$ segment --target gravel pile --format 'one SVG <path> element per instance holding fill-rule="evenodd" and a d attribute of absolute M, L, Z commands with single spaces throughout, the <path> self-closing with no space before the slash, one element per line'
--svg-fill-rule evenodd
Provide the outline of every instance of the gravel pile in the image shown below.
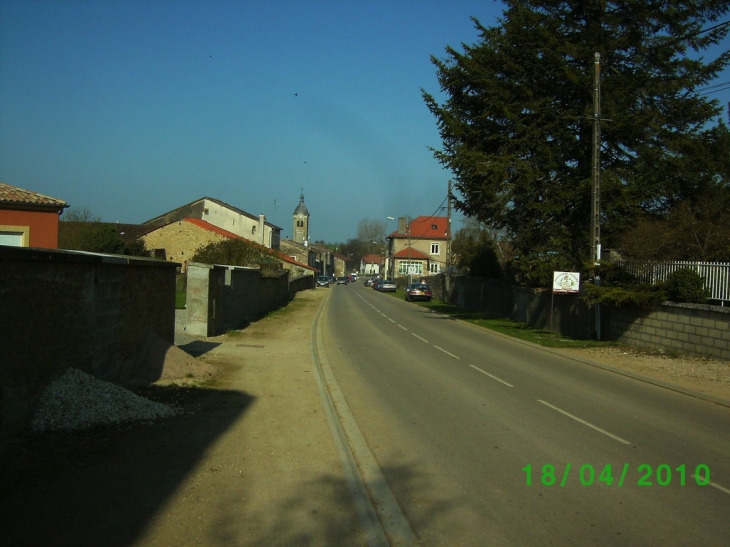
<path fill-rule="evenodd" d="M 175 415 L 179 412 L 173 407 L 144 398 L 114 384 L 100 380 L 79 370 L 71 368 L 44 390 L 31 427 L 35 431 L 82 429 L 101 424 L 112 424 L 129 421 L 148 421 Z"/>

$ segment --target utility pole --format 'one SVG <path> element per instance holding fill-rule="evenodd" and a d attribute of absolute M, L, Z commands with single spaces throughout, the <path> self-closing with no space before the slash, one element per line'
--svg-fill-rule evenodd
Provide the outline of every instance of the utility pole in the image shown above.
<path fill-rule="evenodd" d="M 451 207 L 452 185 L 452 180 L 448 179 L 447 209 L 447 231 L 446 235 L 447 239 L 446 246 L 446 259 L 445 290 L 445 297 L 448 302 L 450 299 L 450 281 L 451 259 L 451 240 L 452 236 L 451 227 Z"/>
<path fill-rule="evenodd" d="M 600 123 L 600 55 L 597 51 L 594 55 L 594 64 L 593 85 L 594 89 L 593 100 L 594 109 L 593 132 L 592 173 L 592 189 L 591 234 L 591 259 L 592 267 L 596 266 L 601 258 L 600 225 L 600 181 L 601 177 L 600 160 L 600 148 L 601 144 Z M 594 309 L 595 317 L 595 333 L 597 341 L 601 339 L 601 311 L 600 304 L 596 304 Z M 594 283 L 600 286 L 600 276 L 594 275 Z"/>
<path fill-rule="evenodd" d="M 600 226 L 600 181 L 601 177 L 600 162 L 600 148 L 601 144 L 600 115 L 600 55 L 597 51 L 594 55 L 594 63 L 593 86 L 594 90 L 593 97 L 594 114 L 593 125 L 592 170 L 592 191 L 591 232 L 590 245 L 591 243 L 591 262 L 595 265 L 601 257 Z"/>

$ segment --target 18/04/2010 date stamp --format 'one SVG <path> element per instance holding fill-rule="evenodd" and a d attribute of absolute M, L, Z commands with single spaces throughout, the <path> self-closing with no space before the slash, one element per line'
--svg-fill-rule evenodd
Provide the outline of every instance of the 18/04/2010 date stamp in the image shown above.
<path fill-rule="evenodd" d="M 616 485 L 620 487 L 626 484 L 635 484 L 639 486 L 668 486 L 673 483 L 682 486 L 694 483 L 699 486 L 707 486 L 710 482 L 710 470 L 708 465 L 700 464 L 695 467 L 693 472 L 684 463 L 674 468 L 667 464 L 661 464 L 654 467 L 648 464 L 638 465 L 635 470 L 627 462 L 621 466 L 605 465 L 601 468 L 588 464 L 577 466 L 567 463 L 562 470 L 557 470 L 553 464 L 547 464 L 534 468 L 530 463 L 521 469 L 525 474 L 527 486 L 531 486 L 533 482 L 547 486 L 559 485 L 564 488 L 569 482 L 587 486 L 603 483 L 608 486 Z"/>

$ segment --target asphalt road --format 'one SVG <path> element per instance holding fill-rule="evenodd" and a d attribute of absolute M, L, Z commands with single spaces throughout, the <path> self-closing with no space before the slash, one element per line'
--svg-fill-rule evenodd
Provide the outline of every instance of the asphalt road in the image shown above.
<path fill-rule="evenodd" d="M 377 292 L 358 284 L 334 287 L 320 321 L 324 351 L 347 403 L 410 527 L 424 545 L 601 545 L 730 545 L 730 409 L 625 377 L 428 312 L 425 308 Z"/>

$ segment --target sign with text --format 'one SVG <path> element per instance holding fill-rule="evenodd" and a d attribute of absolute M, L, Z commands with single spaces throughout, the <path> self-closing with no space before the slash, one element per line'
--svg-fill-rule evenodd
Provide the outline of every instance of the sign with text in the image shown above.
<path fill-rule="evenodd" d="M 554 293 L 574 293 L 579 291 L 580 285 L 580 272 L 562 272 L 554 271 L 553 286 L 552 288 Z"/>

